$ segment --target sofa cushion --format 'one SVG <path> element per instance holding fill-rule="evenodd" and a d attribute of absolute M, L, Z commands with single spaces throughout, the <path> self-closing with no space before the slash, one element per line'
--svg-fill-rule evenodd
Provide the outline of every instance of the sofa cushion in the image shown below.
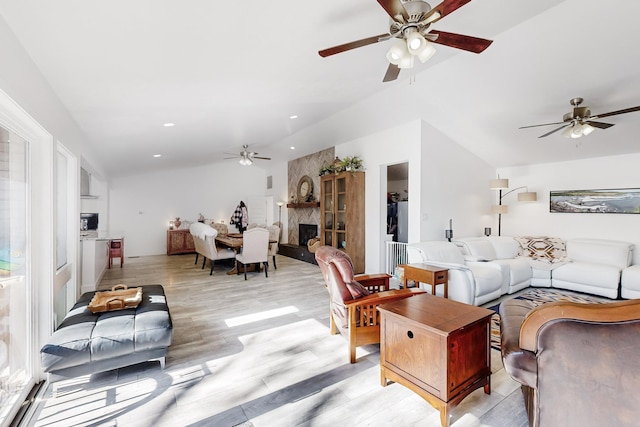
<path fill-rule="evenodd" d="M 621 270 L 630 265 L 631 261 L 631 256 L 634 245 L 630 243 L 607 240 L 595 239 L 571 239 L 567 241 L 567 256 L 573 260 L 587 263 L 611 265 L 616 267 Z"/>
<path fill-rule="evenodd" d="M 472 256 L 479 260 L 493 260 L 497 259 L 497 256 L 493 246 L 487 239 L 478 238 L 476 239 L 468 239 L 463 242 L 465 250 Z"/>
<path fill-rule="evenodd" d="M 449 242 L 434 241 L 414 243 L 407 246 L 408 256 L 409 263 L 436 261 L 442 263 L 446 263 L 464 265 L 465 261 L 463 254 L 457 246 Z"/>
<path fill-rule="evenodd" d="M 520 250 L 521 248 L 519 244 L 514 238 L 505 236 L 493 236 L 488 238 L 494 249 L 496 257 L 496 259 L 510 259 L 518 257 L 520 254 Z"/>
<path fill-rule="evenodd" d="M 552 275 L 553 283 L 553 287 L 583 291 L 599 294 L 598 292 L 588 291 L 587 288 L 577 288 L 571 284 L 579 284 L 587 287 L 591 287 L 611 289 L 617 289 L 620 281 L 621 270 L 614 266 L 601 264 L 578 262 L 572 262 L 564 265 L 553 270 Z M 613 299 L 617 296 L 613 294 Z"/>

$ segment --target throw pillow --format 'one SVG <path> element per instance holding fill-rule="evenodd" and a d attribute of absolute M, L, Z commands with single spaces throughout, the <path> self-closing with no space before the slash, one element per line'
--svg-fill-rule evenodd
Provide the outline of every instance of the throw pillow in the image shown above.
<path fill-rule="evenodd" d="M 535 260 L 542 261 L 550 263 L 562 261 L 566 258 L 566 249 L 565 242 L 561 239 L 553 237 L 539 237 L 524 236 L 513 238 L 520 243 L 521 249 L 520 255 L 529 257 Z"/>
<path fill-rule="evenodd" d="M 357 299 L 370 294 L 370 293 L 367 288 L 366 289 L 363 285 L 356 281 L 352 281 L 352 282 L 346 284 L 347 287 L 353 298 L 353 299 Z"/>

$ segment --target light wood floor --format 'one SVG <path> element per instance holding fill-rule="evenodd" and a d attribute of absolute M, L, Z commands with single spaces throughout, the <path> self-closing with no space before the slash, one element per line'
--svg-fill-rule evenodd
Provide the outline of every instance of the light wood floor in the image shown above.
<path fill-rule="evenodd" d="M 121 282 L 131 286 L 159 283 L 165 287 L 174 325 L 173 343 L 169 350 L 165 369 L 161 370 L 158 362 L 150 362 L 104 373 L 58 382 L 55 398 L 49 386 L 30 426 L 266 426 L 439 426 L 439 413 L 414 393 L 397 383 L 381 388 L 379 377 L 379 345 L 358 348 L 358 363 L 349 365 L 346 339 L 328 334 L 328 296 L 317 266 L 281 256 L 277 256 L 278 270 L 270 266 L 268 279 L 261 273 L 250 273 L 246 282 L 242 276 L 226 275 L 229 265 L 217 265 L 212 276 L 194 264 L 195 254 L 126 258 L 124 268 L 108 269 L 99 289 L 107 289 Z M 504 372 L 498 351 L 492 350 L 492 394 L 486 396 L 480 388 L 453 410 L 451 422 L 454 427 L 473 426 L 518 427 L 527 425 L 520 387 Z"/>

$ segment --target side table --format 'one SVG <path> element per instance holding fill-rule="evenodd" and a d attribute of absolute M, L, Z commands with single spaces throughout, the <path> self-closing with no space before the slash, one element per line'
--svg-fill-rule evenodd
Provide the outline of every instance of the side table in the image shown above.
<path fill-rule="evenodd" d="M 436 285 L 443 285 L 443 294 L 444 298 L 448 298 L 448 269 L 423 263 L 415 263 L 413 264 L 404 264 L 398 266 L 404 269 L 404 278 L 403 283 L 405 290 L 407 287 L 408 281 L 412 280 L 418 283 L 424 283 L 431 286 L 431 291 L 432 295 L 436 295 Z"/>
<path fill-rule="evenodd" d="M 486 394 L 490 394 L 491 359 L 490 350 L 490 322 L 494 311 L 427 294 L 379 305 L 378 309 L 381 315 L 380 332 L 380 362 L 381 386 L 386 386 L 388 380 L 401 384 L 419 395 L 440 412 L 441 425 L 445 427 L 449 425 L 450 410 L 476 389 L 483 387 Z"/>

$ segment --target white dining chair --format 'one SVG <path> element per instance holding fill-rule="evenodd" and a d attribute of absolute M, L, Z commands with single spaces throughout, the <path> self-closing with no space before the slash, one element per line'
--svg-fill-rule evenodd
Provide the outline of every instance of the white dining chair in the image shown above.
<path fill-rule="evenodd" d="M 247 267 L 251 264 L 257 264 L 257 271 L 260 272 L 260 263 L 264 264 L 265 273 L 265 277 L 268 277 L 268 263 L 269 241 L 269 231 L 265 228 L 256 227 L 245 231 L 243 234 L 243 243 L 242 252 L 236 255 L 236 264 L 239 275 L 240 271 L 238 264 L 242 264 L 243 266 L 245 280 L 247 280 Z"/>

